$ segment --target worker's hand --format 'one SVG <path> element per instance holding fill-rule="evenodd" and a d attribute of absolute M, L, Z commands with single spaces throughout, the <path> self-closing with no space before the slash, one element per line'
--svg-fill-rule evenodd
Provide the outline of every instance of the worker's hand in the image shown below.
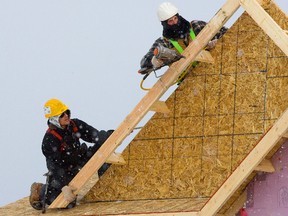
<path fill-rule="evenodd" d="M 159 67 L 163 66 L 164 62 L 163 61 L 159 59 L 154 56 L 153 55 L 151 62 L 154 68 L 161 68 Z"/>
<path fill-rule="evenodd" d="M 76 199 L 76 195 L 72 192 L 76 190 L 77 189 L 70 188 L 72 187 L 65 185 L 67 186 L 65 186 L 60 190 L 63 192 L 64 198 L 67 202 L 71 203 L 72 202 Z"/>
<path fill-rule="evenodd" d="M 88 147 L 87 147 L 86 143 L 82 143 L 80 146 L 79 152 L 81 156 L 83 156 L 87 154 Z"/>
<path fill-rule="evenodd" d="M 211 41 L 207 44 L 207 49 L 210 50 L 214 48 L 215 47 L 218 40 L 219 39 L 215 39 Z"/>

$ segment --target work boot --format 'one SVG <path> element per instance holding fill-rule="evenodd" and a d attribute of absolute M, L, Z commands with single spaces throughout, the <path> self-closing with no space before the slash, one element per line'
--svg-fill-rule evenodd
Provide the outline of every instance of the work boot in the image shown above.
<path fill-rule="evenodd" d="M 34 182 L 31 186 L 30 191 L 31 192 L 30 195 L 29 200 L 30 204 L 34 209 L 38 210 L 42 210 L 42 206 L 43 206 L 40 196 L 42 187 L 43 185 L 42 183 L 38 183 Z"/>

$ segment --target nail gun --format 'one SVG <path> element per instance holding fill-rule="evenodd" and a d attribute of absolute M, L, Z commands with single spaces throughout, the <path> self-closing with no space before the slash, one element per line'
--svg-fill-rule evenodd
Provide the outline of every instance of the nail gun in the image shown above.
<path fill-rule="evenodd" d="M 163 60 L 163 65 L 157 68 L 151 67 L 144 67 L 142 68 L 137 72 L 144 75 L 149 74 L 153 71 L 155 71 L 159 69 L 164 66 L 171 64 L 176 61 L 177 61 L 182 58 L 186 58 L 184 56 L 180 54 L 176 51 L 172 49 L 167 48 L 160 44 L 155 48 L 153 53 L 156 58 L 161 60 L 162 62 Z"/>

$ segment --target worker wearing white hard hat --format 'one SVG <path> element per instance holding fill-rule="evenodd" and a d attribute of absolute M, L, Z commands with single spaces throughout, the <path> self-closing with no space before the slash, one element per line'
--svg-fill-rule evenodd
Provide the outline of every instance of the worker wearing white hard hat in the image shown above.
<path fill-rule="evenodd" d="M 158 38 L 154 43 L 147 53 L 142 59 L 140 63 L 141 68 L 138 72 L 144 75 L 151 72 L 152 70 L 156 70 L 164 66 L 172 63 L 173 59 L 169 61 L 162 59 L 157 58 L 159 57 L 154 56 L 154 48 L 161 46 L 171 49 L 180 54 L 184 51 L 184 50 L 196 37 L 200 32 L 207 24 L 205 21 L 196 20 L 188 21 L 179 15 L 179 11 L 176 6 L 169 2 L 164 2 L 159 5 L 157 12 L 158 19 L 163 27 L 162 37 Z M 215 35 L 207 45 L 207 49 L 210 50 L 214 48 L 218 39 L 222 37 L 228 28 L 222 27 L 219 32 Z M 180 59 L 177 57 L 176 61 Z"/>
<path fill-rule="evenodd" d="M 169 2 L 165 2 L 161 4 L 158 9 L 157 14 L 160 21 L 164 21 L 167 20 L 178 13 L 178 8 L 173 5 L 173 4 Z"/>

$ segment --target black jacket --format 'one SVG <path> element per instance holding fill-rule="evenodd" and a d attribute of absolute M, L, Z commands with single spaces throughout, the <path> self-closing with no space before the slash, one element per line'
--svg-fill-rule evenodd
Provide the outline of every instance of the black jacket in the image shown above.
<path fill-rule="evenodd" d="M 47 166 L 48 170 L 52 171 L 57 171 L 62 170 L 65 172 L 69 171 L 74 173 L 79 171 L 96 151 L 98 150 L 108 137 L 112 134 L 113 130 L 105 131 L 99 131 L 85 122 L 75 118 L 70 120 L 74 122 L 71 122 L 66 129 L 60 129 L 53 125 L 48 123 L 50 129 L 45 134 L 42 143 L 42 151 L 46 158 Z M 94 143 L 94 145 L 88 148 L 86 144 L 81 144 L 80 139 L 90 143 Z M 53 130 L 60 135 L 60 138 L 51 133 L 51 130 Z M 75 127 L 77 128 L 75 131 Z"/>

